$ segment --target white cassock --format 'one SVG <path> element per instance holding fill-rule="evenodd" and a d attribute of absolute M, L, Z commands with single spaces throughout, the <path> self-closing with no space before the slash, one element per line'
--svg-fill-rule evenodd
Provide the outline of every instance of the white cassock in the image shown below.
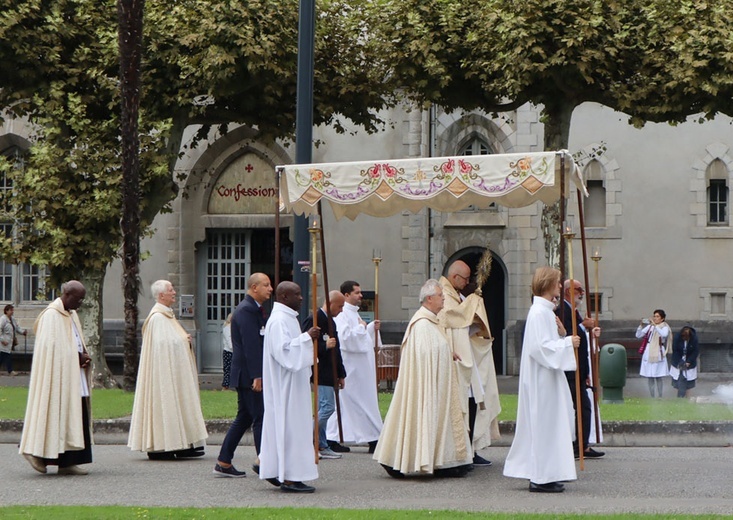
<path fill-rule="evenodd" d="M 366 327 L 359 322 L 358 307 L 345 302 L 343 311 L 334 318 L 337 328 L 343 362 L 347 374 L 345 388 L 339 391 L 343 434 L 343 442 L 348 443 L 365 443 L 378 440 L 383 424 L 378 403 L 374 343 L 374 324 L 371 323 Z M 338 423 L 336 413 L 330 417 L 327 427 L 327 439 L 339 441 Z"/>
<path fill-rule="evenodd" d="M 471 464 L 473 457 L 461 402 L 461 393 L 456 365 L 453 361 L 453 354 L 436 315 L 424 307 L 420 307 L 409 323 L 402 344 L 399 372 L 395 390 L 373 458 L 382 464 L 406 474 L 433 474 L 435 469 L 449 468 Z"/>
<path fill-rule="evenodd" d="M 276 478 L 281 481 L 310 481 L 318 478 L 318 471 L 315 461 L 310 379 L 313 362 L 313 339 L 306 333 L 301 333 L 296 311 L 276 301 L 265 328 L 262 379 L 263 386 L 264 412 L 260 458 L 259 479 Z"/>
<path fill-rule="evenodd" d="M 504 468 L 504 476 L 527 479 L 536 484 L 573 480 L 577 478 L 572 444 L 575 429 L 573 404 L 564 371 L 576 371 L 575 356 L 570 338 L 562 338 L 557 330 L 553 303 L 544 298 L 535 296 L 527 318 L 524 334 L 519 380 L 518 407 L 515 434 Z"/>

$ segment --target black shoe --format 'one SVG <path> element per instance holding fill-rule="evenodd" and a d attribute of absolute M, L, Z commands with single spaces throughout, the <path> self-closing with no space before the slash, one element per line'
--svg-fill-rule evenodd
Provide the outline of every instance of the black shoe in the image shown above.
<path fill-rule="evenodd" d="M 205 455 L 203 448 L 191 448 L 182 450 L 178 450 L 173 452 L 177 458 L 193 458 L 200 457 Z"/>
<path fill-rule="evenodd" d="M 339 442 L 335 441 L 328 440 L 327 442 L 328 446 L 333 452 L 340 453 L 346 453 L 350 452 L 350 448 L 346 446 L 341 445 Z"/>
<path fill-rule="evenodd" d="M 388 474 L 390 476 L 393 478 L 400 479 L 404 479 L 405 475 L 399 471 L 394 469 L 393 468 L 383 464 L 380 464 L 385 470 Z"/>
<path fill-rule="evenodd" d="M 557 482 L 552 482 L 544 484 L 536 484 L 530 481 L 529 488 L 529 492 L 552 493 L 559 493 L 564 491 L 564 485 Z"/>
<path fill-rule="evenodd" d="M 473 465 L 476 466 L 491 466 L 492 462 L 484 458 L 477 454 L 475 454 L 473 458 Z"/>
<path fill-rule="evenodd" d="M 302 482 L 296 482 L 287 483 L 283 483 L 280 487 L 283 492 L 300 493 L 313 493 L 316 489 L 314 487 L 307 485 Z"/>
<path fill-rule="evenodd" d="M 368 452 L 369 454 L 373 454 L 375 451 L 377 444 L 378 441 L 374 440 L 376 441 L 370 441 L 368 444 L 369 447 Z"/>
<path fill-rule="evenodd" d="M 224 467 L 217 463 L 213 471 L 215 477 L 243 478 L 246 477 L 246 472 L 237 470 L 233 465 L 228 467 Z"/>
<path fill-rule="evenodd" d="M 600 458 L 604 456 L 606 452 L 597 451 L 592 448 L 590 448 L 584 452 L 584 458 Z"/>
<path fill-rule="evenodd" d="M 276 487 L 280 487 L 281 486 L 281 482 L 276 478 L 269 478 L 264 480 L 268 481 L 267 482 Z M 258 476 L 260 467 L 259 464 L 253 464 L 252 469 Z"/>
<path fill-rule="evenodd" d="M 468 465 L 459 466 L 450 468 L 443 468 L 435 469 L 433 475 L 437 478 L 462 478 L 466 476 L 469 472 Z"/>
<path fill-rule="evenodd" d="M 147 455 L 150 460 L 175 460 L 175 452 L 147 452 Z"/>

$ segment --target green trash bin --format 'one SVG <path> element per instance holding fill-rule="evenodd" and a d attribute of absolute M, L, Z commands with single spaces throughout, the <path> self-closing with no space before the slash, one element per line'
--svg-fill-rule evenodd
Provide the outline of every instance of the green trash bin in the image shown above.
<path fill-rule="evenodd" d="M 600 384 L 603 390 L 602 397 L 602 403 L 624 403 L 623 388 L 626 382 L 627 364 L 626 348 L 619 344 L 611 343 L 603 346 L 600 353 L 599 368 Z"/>

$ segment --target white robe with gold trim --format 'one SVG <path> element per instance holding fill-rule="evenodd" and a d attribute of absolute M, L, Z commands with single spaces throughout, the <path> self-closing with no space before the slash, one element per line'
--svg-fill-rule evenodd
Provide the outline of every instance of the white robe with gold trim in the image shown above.
<path fill-rule="evenodd" d="M 42 458 L 57 459 L 60 453 L 83 450 L 85 446 L 81 402 L 81 377 L 85 377 L 91 389 L 89 369 L 82 371 L 79 365 L 79 352 L 72 328 L 72 319 L 81 335 L 82 327 L 75 311 L 66 311 L 60 298 L 56 298 L 37 318 L 34 328 L 36 336 L 32 362 L 27 406 L 19 450 L 20 454 L 29 454 Z"/>
<path fill-rule="evenodd" d="M 432 474 L 435 469 L 455 467 L 472 463 L 473 457 L 460 399 L 459 385 L 452 353 L 436 315 L 422 306 L 415 314 L 408 325 L 402 345 L 399 373 L 394 393 L 373 458 L 380 463 L 406 474 Z"/>
<path fill-rule="evenodd" d="M 201 445 L 208 436 L 200 404 L 198 376 L 194 354 L 186 332 L 175 317 L 171 309 L 157 302 L 151 310 L 142 327 L 142 346 L 128 442 L 128 446 L 135 451 L 151 452 L 179 450 Z"/>
<path fill-rule="evenodd" d="M 439 281 L 445 297 L 444 309 L 439 313 L 440 323 L 446 330 L 446 335 L 453 351 L 460 356 L 461 360 L 456 362 L 460 379 L 461 377 L 462 404 L 468 418 L 468 399 L 471 394 L 477 405 L 477 414 L 474 426 L 473 447 L 475 451 L 490 446 L 492 441 L 500 438 L 498 419 L 501 408 L 492 350 L 493 339 L 491 335 L 488 319 L 482 298 L 476 294 L 472 294 L 463 300 L 447 278 L 441 277 Z M 477 329 L 474 333 L 470 333 L 471 325 Z"/>

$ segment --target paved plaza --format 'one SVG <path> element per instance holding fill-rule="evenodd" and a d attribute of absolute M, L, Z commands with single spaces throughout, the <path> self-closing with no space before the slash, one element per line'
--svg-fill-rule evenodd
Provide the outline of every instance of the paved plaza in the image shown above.
<path fill-rule="evenodd" d="M 481 452 L 495 463 L 492 467 L 475 469 L 467 478 L 442 480 L 417 478 L 398 481 L 390 478 L 363 448 L 356 448 L 339 460 L 321 460 L 315 495 L 289 495 L 256 478 L 245 461 L 251 461 L 254 455 L 253 447 L 240 447 L 234 462 L 239 468 L 247 470 L 249 477 L 242 479 L 214 478 L 212 472 L 219 446 L 210 446 L 204 458 L 181 461 L 148 461 L 145 456 L 120 445 L 101 445 L 94 448 L 94 461 L 87 476 L 42 475 L 33 471 L 12 444 L 0 444 L 1 472 L 0 504 L 108 505 L 198 507 L 242 507 L 275 506 L 375 509 L 412 509 L 508 512 L 583 513 L 673 513 L 681 515 L 706 513 L 729 514 L 733 511 L 733 494 L 730 489 L 730 478 L 733 473 L 733 448 L 608 448 L 605 459 L 586 461 L 586 470 L 579 473 L 579 480 L 567 484 L 565 493 L 554 495 L 528 493 L 526 481 L 504 478 L 501 473 L 508 448 L 489 448 Z"/>

